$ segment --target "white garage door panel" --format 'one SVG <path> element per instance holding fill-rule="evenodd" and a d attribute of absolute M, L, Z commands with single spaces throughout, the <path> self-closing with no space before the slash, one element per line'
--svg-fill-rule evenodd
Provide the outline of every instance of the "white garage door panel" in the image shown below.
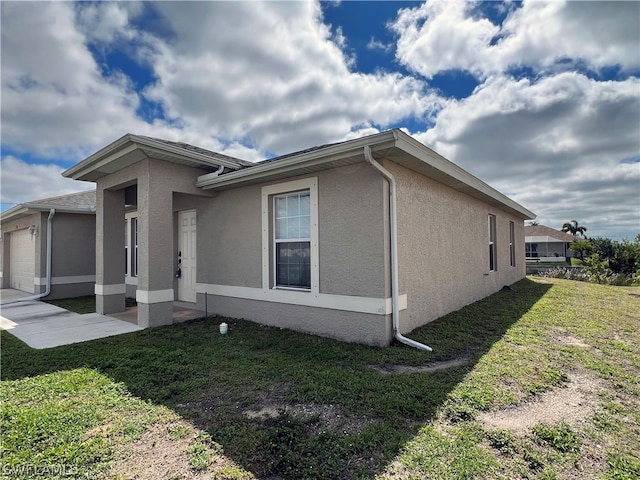
<path fill-rule="evenodd" d="M 27 229 L 13 232 L 10 235 L 10 287 L 16 289 L 32 293 L 34 292 L 35 256 L 35 245 L 36 237 L 32 236 Z"/>

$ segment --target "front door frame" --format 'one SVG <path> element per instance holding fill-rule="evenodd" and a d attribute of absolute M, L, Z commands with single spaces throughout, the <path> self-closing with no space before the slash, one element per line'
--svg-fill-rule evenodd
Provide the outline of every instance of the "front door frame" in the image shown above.
<path fill-rule="evenodd" d="M 178 267 L 180 270 L 180 274 L 178 278 L 178 289 L 177 300 L 186 302 L 195 303 L 197 299 L 196 292 L 197 252 L 197 213 L 195 209 L 178 211 Z M 185 233 L 190 237 L 185 239 Z M 186 231 L 184 227 L 188 227 Z M 185 221 L 188 222 L 185 226 Z"/>

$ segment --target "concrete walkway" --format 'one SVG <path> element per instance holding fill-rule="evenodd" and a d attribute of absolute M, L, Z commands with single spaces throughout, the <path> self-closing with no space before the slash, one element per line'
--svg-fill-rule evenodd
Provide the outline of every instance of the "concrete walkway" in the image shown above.
<path fill-rule="evenodd" d="M 29 301 L 14 303 L 18 298 L 29 296 L 29 294 L 15 290 L 2 289 L 0 293 L 0 328 L 12 334 L 32 348 L 41 349 L 82 342 L 142 330 L 137 325 L 111 317 L 95 313 L 87 314 L 78 314 L 50 304 L 38 301 Z"/>

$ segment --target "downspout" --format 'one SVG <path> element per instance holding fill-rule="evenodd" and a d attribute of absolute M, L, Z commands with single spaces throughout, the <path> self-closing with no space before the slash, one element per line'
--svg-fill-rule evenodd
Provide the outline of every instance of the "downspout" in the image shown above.
<path fill-rule="evenodd" d="M 431 347 L 403 336 L 400 331 L 399 324 L 399 280 L 398 265 L 397 228 L 396 195 L 396 183 L 392 174 L 373 159 L 370 147 L 366 144 L 364 147 L 364 154 L 366 161 L 384 177 L 385 177 L 389 184 L 389 190 L 390 206 L 389 219 L 390 223 L 391 271 L 392 303 L 392 321 L 395 339 L 402 343 L 415 348 L 431 352 Z"/>
<path fill-rule="evenodd" d="M 220 165 L 218 169 L 214 172 L 212 172 L 212 176 L 214 177 L 218 177 L 223 171 L 225 167 L 223 166 L 225 165 Z"/>
<path fill-rule="evenodd" d="M 45 292 L 38 294 L 21 298 L 12 303 L 36 300 L 48 296 L 51 291 L 52 263 L 52 220 L 55 214 L 55 209 L 51 208 L 50 211 L 47 222 L 47 238 L 46 255 L 47 253 L 46 287 Z"/>

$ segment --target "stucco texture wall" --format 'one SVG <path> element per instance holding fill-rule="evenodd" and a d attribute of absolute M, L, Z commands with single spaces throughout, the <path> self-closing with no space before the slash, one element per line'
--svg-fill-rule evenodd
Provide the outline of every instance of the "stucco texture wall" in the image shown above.
<path fill-rule="evenodd" d="M 95 255 L 96 240 L 95 233 L 95 215 L 85 214 L 55 213 L 52 224 L 52 276 L 57 277 L 95 275 L 95 268 L 96 264 Z"/>
<path fill-rule="evenodd" d="M 496 292 L 505 285 L 511 285 L 525 276 L 523 220 L 499 209 L 389 161 L 385 161 L 384 165 L 397 180 L 398 241 L 400 293 L 408 294 L 408 309 L 401 314 L 401 330 L 405 333 Z M 497 271 L 489 272 L 488 214 L 496 215 L 497 253 Z M 510 267 L 509 242 L 509 221 L 514 221 L 515 228 L 516 266 Z"/>
<path fill-rule="evenodd" d="M 285 181 L 318 176 L 319 251 L 320 293 L 373 297 L 385 297 L 385 220 L 382 179 L 370 168 L 363 163 L 319 172 L 312 175 L 289 178 Z M 280 182 L 270 182 L 264 184 L 249 186 L 218 192 L 212 201 L 202 203 L 198 210 L 198 282 L 211 284 L 262 288 L 261 186 L 278 184 Z"/>
<path fill-rule="evenodd" d="M 265 325 L 287 328 L 305 333 L 309 333 L 348 342 L 366 344 L 376 346 L 388 346 L 392 338 L 391 321 L 388 315 L 369 314 L 305 306 L 291 305 L 279 303 L 218 296 L 209 296 L 209 312 L 234 318 L 243 318 Z"/>

